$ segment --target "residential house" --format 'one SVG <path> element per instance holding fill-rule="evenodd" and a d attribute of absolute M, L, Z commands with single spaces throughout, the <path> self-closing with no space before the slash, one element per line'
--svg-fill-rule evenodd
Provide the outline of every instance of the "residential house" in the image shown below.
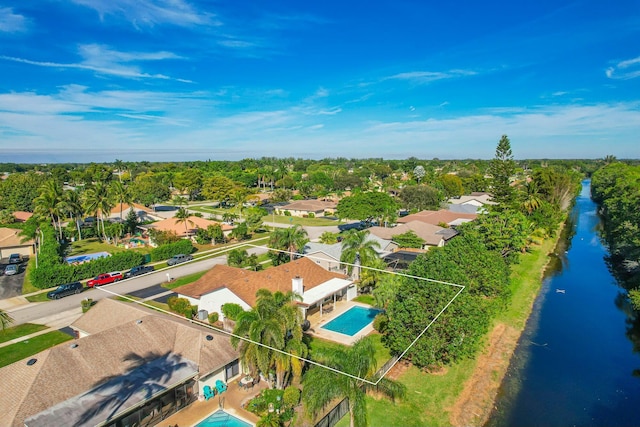
<path fill-rule="evenodd" d="M 0 258 L 8 258 L 10 254 L 17 253 L 23 256 L 28 257 L 34 255 L 35 243 L 34 241 L 30 239 L 23 242 L 24 237 L 18 234 L 23 230 L 10 228 L 0 227 Z"/>
<path fill-rule="evenodd" d="M 399 224 L 394 227 L 372 227 L 368 229 L 370 233 L 384 239 L 393 241 L 395 236 L 413 231 L 419 237 L 425 241 L 421 249 L 426 250 L 430 247 L 442 247 L 449 240 L 459 233 L 451 228 L 446 228 L 420 221 L 408 221 L 410 222 Z"/>
<path fill-rule="evenodd" d="M 216 265 L 196 282 L 173 289 L 181 297 L 187 298 L 192 305 L 197 305 L 199 310 L 205 310 L 209 313 L 216 312 L 220 314 L 220 320 L 224 318 L 221 308 L 225 303 L 237 303 L 246 310 L 252 309 L 256 302 L 256 294 L 259 289 L 267 289 L 274 293 L 292 291 L 299 294 L 303 300 L 297 303 L 305 316 L 322 310 L 323 304 L 337 301 L 341 299 L 351 300 L 358 294 L 355 284 L 346 275 L 334 272 L 327 271 L 310 259 L 303 257 L 293 261 L 261 271 L 256 272 L 237 268 L 233 272 L 229 266 Z"/>
<path fill-rule="evenodd" d="M 210 226 L 219 224 L 224 234 L 228 236 L 235 227 L 231 225 L 210 220 L 195 216 L 189 216 L 186 222 L 181 222 L 174 217 L 166 219 L 149 224 L 138 226 L 147 231 L 153 229 L 159 231 L 174 233 L 178 236 L 184 238 L 192 236 L 196 234 L 198 229 L 206 229 Z M 153 246 L 155 242 L 151 241 L 151 245 Z"/>
<path fill-rule="evenodd" d="M 163 314 L 129 303 L 105 299 L 100 301 L 71 326 L 82 337 L 46 350 L 0 369 L 0 381 L 5 392 L 0 393 L 0 426 L 38 427 L 70 425 L 113 426 L 153 425 L 162 419 L 193 402 L 202 392 L 204 385 L 215 385 L 215 380 L 231 381 L 239 375 L 239 354 L 233 348 L 227 335 L 187 320 Z"/>
<path fill-rule="evenodd" d="M 417 213 L 398 218 L 397 222 L 405 224 L 414 221 L 418 221 L 434 225 L 441 225 L 445 224 L 448 226 L 455 226 L 465 222 L 474 220 L 478 214 L 453 212 L 448 210 L 440 210 L 436 211 L 424 210 Z"/>
<path fill-rule="evenodd" d="M 327 244 L 310 242 L 305 245 L 303 252 L 307 257 L 326 270 L 331 271 L 340 271 L 346 274 L 346 269 L 340 267 L 340 261 L 342 254 L 342 243 L 340 242 L 333 244 Z M 371 240 L 377 242 L 379 247 L 375 249 L 381 259 L 398 249 L 397 245 L 389 239 L 383 238 L 374 234 L 370 233 L 366 237 L 367 241 Z M 358 273 L 354 271 L 355 275 Z"/>
<path fill-rule="evenodd" d="M 115 220 L 119 220 L 121 217 L 124 221 L 128 216 L 130 211 L 134 211 L 139 221 L 155 221 L 163 219 L 154 213 L 153 209 L 147 207 L 136 203 L 130 204 L 124 203 L 120 203 L 113 207 L 109 213 L 108 219 Z"/>
<path fill-rule="evenodd" d="M 14 217 L 16 222 L 23 223 L 33 216 L 33 213 L 24 211 L 16 211 L 12 213 Z"/>
<path fill-rule="evenodd" d="M 302 217 L 308 216 L 311 214 L 316 217 L 321 217 L 327 215 L 334 215 L 338 203 L 332 201 L 316 200 L 300 200 L 278 207 L 275 213 L 282 214 L 287 211 L 293 216 Z"/>
<path fill-rule="evenodd" d="M 448 210 L 458 213 L 465 213 L 476 214 L 486 212 L 486 205 L 495 205 L 496 203 L 492 201 L 492 197 L 489 193 L 481 192 L 473 192 L 473 193 L 455 198 L 450 198 L 447 202 Z"/>

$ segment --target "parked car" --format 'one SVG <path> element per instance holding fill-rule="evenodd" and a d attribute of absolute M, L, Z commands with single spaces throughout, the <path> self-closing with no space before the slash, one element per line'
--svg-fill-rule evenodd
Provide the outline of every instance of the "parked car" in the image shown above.
<path fill-rule="evenodd" d="M 128 278 L 133 277 L 144 274 L 154 271 L 154 266 L 149 266 L 142 265 L 131 268 L 131 270 L 125 273 L 124 278 Z"/>
<path fill-rule="evenodd" d="M 19 269 L 17 265 L 13 264 L 9 264 L 5 269 L 4 274 L 7 275 L 14 275 L 19 273 Z"/>
<path fill-rule="evenodd" d="M 87 282 L 87 286 L 91 288 L 97 286 L 106 285 L 123 279 L 123 276 L 121 272 L 112 272 L 108 273 L 104 273 L 99 275 L 92 279 Z"/>
<path fill-rule="evenodd" d="M 190 255 L 183 254 L 179 254 L 174 256 L 167 261 L 167 265 L 171 266 L 188 261 L 192 260 L 194 258 Z"/>
<path fill-rule="evenodd" d="M 15 254 L 10 254 L 9 259 L 9 264 L 18 264 L 22 262 L 22 258 L 20 254 L 14 253 Z"/>
<path fill-rule="evenodd" d="M 83 291 L 83 285 L 79 282 L 70 283 L 61 285 L 56 289 L 46 294 L 49 299 L 57 299 L 73 294 L 77 294 Z"/>

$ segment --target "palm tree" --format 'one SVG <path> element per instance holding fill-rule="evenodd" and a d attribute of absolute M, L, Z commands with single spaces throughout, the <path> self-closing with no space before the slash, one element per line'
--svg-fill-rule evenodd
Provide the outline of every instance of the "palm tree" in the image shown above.
<path fill-rule="evenodd" d="M 534 180 L 524 185 L 526 192 L 524 201 L 522 202 L 522 206 L 527 212 L 530 215 L 540 207 L 542 203 L 541 196 L 538 190 L 538 185 Z"/>
<path fill-rule="evenodd" d="M 187 209 L 180 207 L 176 213 L 174 217 L 175 217 L 176 224 L 183 223 L 184 223 L 185 229 L 185 234 L 188 238 L 189 231 L 188 228 L 187 223 L 189 223 L 193 225 L 193 221 L 190 220 L 190 216 L 191 216 Z"/>
<path fill-rule="evenodd" d="M 62 205 L 62 211 L 69 216 L 70 219 L 75 222 L 79 240 L 82 240 L 82 234 L 80 224 L 80 219 L 84 213 L 80 196 L 78 192 L 74 190 L 69 190 L 64 192 L 63 196 Z"/>
<path fill-rule="evenodd" d="M 114 163 L 114 165 L 118 171 L 119 182 L 122 183 L 122 172 L 125 165 L 123 161 L 118 159 L 116 159 Z"/>
<path fill-rule="evenodd" d="M 347 271 L 350 276 L 352 274 L 354 264 L 369 266 L 378 258 L 376 249 L 380 249 L 380 244 L 374 240 L 368 239 L 369 230 L 362 230 L 350 229 L 345 234 L 342 244 L 342 252 L 340 260 L 343 263 L 347 263 Z"/>
<path fill-rule="evenodd" d="M 129 192 L 127 186 L 123 185 L 121 181 L 112 181 L 108 190 L 110 196 L 115 203 L 120 205 L 120 219 L 123 220 L 123 204 L 132 204 L 132 198 Z"/>
<path fill-rule="evenodd" d="M 13 322 L 13 318 L 6 312 L 2 310 L 0 310 L 0 322 L 1 330 L 5 329 Z"/>
<path fill-rule="evenodd" d="M 100 225 L 102 225 L 101 231 L 104 239 L 106 240 L 106 235 L 104 225 L 104 216 L 106 212 L 108 214 L 113 206 L 109 197 L 107 185 L 103 181 L 98 181 L 90 188 L 84 192 L 84 205 L 85 211 L 94 215 L 95 215 L 98 220 L 98 231 L 100 231 Z"/>
<path fill-rule="evenodd" d="M 274 368 L 276 372 L 276 387 L 282 389 L 288 382 L 289 373 L 300 378 L 304 362 L 298 358 L 306 357 L 308 350 L 302 339 L 302 315 L 295 302 L 302 297 L 290 291 L 285 293 L 279 292 L 272 293 L 264 288 L 257 291 L 256 305 L 251 311 L 243 312 L 238 318 L 231 342 L 234 347 L 239 349 L 243 364 L 249 369 L 252 376 L 256 376 L 259 370 L 265 374 Z M 242 340 L 238 337 L 245 337 L 252 341 Z"/>
<path fill-rule="evenodd" d="M 272 233 L 269 243 L 270 248 L 288 251 L 290 256 L 290 261 L 292 261 L 295 252 L 297 252 L 304 247 L 309 240 L 307 232 L 298 224 L 291 227 L 278 229 Z"/>
<path fill-rule="evenodd" d="M 63 196 L 63 189 L 53 180 L 49 180 L 43 184 L 40 195 L 34 200 L 35 204 L 35 213 L 36 213 L 44 217 L 49 217 L 54 227 L 59 233 L 59 239 L 62 240 L 62 229 L 60 223 L 60 217 L 62 216 L 61 207 L 61 203 Z"/>
<path fill-rule="evenodd" d="M 352 347 L 334 347 L 320 354 L 314 354 L 314 359 L 323 364 L 346 374 L 338 373 L 320 366 L 314 366 L 305 374 L 302 398 L 308 415 L 315 417 L 324 407 L 335 399 L 348 398 L 350 418 L 350 426 L 367 426 L 367 420 L 365 394 L 369 391 L 381 393 L 393 399 L 402 397 L 407 393 L 404 385 L 385 378 L 377 378 L 376 371 L 375 348 L 370 336 L 359 339 Z"/>

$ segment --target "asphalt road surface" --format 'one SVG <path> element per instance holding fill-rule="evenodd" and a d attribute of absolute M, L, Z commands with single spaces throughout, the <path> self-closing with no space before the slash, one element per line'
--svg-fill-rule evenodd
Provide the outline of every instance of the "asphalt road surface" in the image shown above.
<path fill-rule="evenodd" d="M 207 270 L 218 264 L 227 264 L 225 255 L 203 260 L 196 260 L 182 264 L 173 268 L 160 270 L 151 273 L 92 289 L 87 289 L 82 293 L 43 303 L 34 303 L 9 311 L 10 316 L 14 319 L 13 326 L 29 322 L 79 307 L 83 299 L 90 298 L 96 301 L 105 298 L 137 292 L 160 284 L 167 281 L 167 272 L 175 279 L 187 275 Z M 247 252 L 260 254 L 267 251 L 263 248 L 252 248 Z M 166 289 L 157 293 L 167 292 Z"/>

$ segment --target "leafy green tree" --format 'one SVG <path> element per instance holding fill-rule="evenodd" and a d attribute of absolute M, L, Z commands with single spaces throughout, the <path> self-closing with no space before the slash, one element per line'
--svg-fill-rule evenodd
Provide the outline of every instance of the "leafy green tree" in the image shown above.
<path fill-rule="evenodd" d="M 19 211 L 35 212 L 35 199 L 40 195 L 42 186 L 47 179 L 45 175 L 37 174 L 34 172 L 26 173 L 12 173 L 4 180 L 0 180 L 0 208 L 8 209 L 12 212 Z"/>
<path fill-rule="evenodd" d="M 245 240 L 249 238 L 250 238 L 250 234 L 248 230 L 247 224 L 244 222 L 242 222 L 237 224 L 230 234 L 230 237 L 237 239 L 239 241 Z"/>
<path fill-rule="evenodd" d="M 385 193 L 379 192 L 361 192 L 344 198 L 339 201 L 337 207 L 337 216 L 341 219 L 346 219 L 367 220 L 374 219 L 382 223 L 395 217 L 396 213 L 398 209 L 398 205 L 392 197 Z"/>
<path fill-rule="evenodd" d="M 4 210 L 0 210 L 0 225 L 6 225 L 11 224 L 15 222 L 15 218 L 12 213 L 12 212 L 7 209 L 2 209 Z"/>
<path fill-rule="evenodd" d="M 288 252 L 289 254 L 289 260 L 292 261 L 294 257 L 294 253 L 297 253 L 304 248 L 304 247 L 309 240 L 307 232 L 300 225 L 296 224 L 291 227 L 277 229 L 270 235 L 269 246 L 270 248 Z"/>
<path fill-rule="evenodd" d="M 419 211 L 424 210 L 435 210 L 439 209 L 441 203 L 444 199 L 440 191 L 435 188 L 428 185 L 411 185 L 403 188 L 399 196 L 403 203 L 404 207 L 410 210 L 415 210 Z"/>
<path fill-rule="evenodd" d="M 133 234 L 136 232 L 137 228 L 140 223 L 137 215 L 134 209 L 130 209 L 127 215 L 125 222 L 125 233 L 129 233 Z"/>
<path fill-rule="evenodd" d="M 205 198 L 223 203 L 227 203 L 232 199 L 234 192 L 238 189 L 238 185 L 231 179 L 221 175 L 216 175 L 205 180 L 202 191 Z"/>
<path fill-rule="evenodd" d="M 353 376 L 336 373 L 320 366 L 312 366 L 305 375 L 302 397 L 306 413 L 314 418 L 331 402 L 343 398 L 348 398 L 349 402 L 350 426 L 368 426 L 365 396 L 367 392 L 374 392 L 382 394 L 394 399 L 403 397 L 406 393 L 406 387 L 400 383 L 384 378 L 379 379 L 376 374 L 375 348 L 370 337 L 363 337 L 350 347 L 334 347 L 324 352 L 314 352 L 313 359 L 323 364 L 339 371 L 344 372 Z M 373 386 L 370 382 L 377 383 Z"/>
<path fill-rule="evenodd" d="M 462 179 L 457 176 L 452 174 L 445 174 L 440 177 L 439 180 L 444 190 L 445 196 L 448 198 L 454 197 L 458 197 L 462 195 L 464 191 Z"/>
<path fill-rule="evenodd" d="M 392 236 L 393 241 L 398 244 L 398 246 L 405 248 L 416 248 L 421 249 L 425 243 L 424 239 L 420 238 L 413 230 L 411 230 L 405 233 Z"/>
<path fill-rule="evenodd" d="M 162 178 L 151 173 L 142 173 L 137 176 L 129 188 L 131 196 L 133 200 L 146 206 L 153 206 L 158 203 L 166 201 L 170 199 L 171 194 L 169 186 L 160 179 Z"/>
<path fill-rule="evenodd" d="M 489 168 L 489 173 L 492 177 L 491 189 L 494 201 L 498 203 L 500 208 L 505 208 L 511 206 L 514 201 L 514 191 L 510 184 L 512 177 L 515 173 L 516 166 L 513 157 L 509 138 L 503 134 L 497 146 L 494 159 L 492 159 Z"/>
<path fill-rule="evenodd" d="M 273 191 L 271 198 L 272 202 L 277 203 L 290 201 L 293 197 L 293 193 L 291 190 L 285 189 L 277 189 Z"/>
<path fill-rule="evenodd" d="M 373 265 L 378 256 L 376 249 L 380 250 L 380 244 L 376 241 L 368 238 L 370 234 L 368 230 L 362 230 L 350 229 L 345 233 L 342 242 L 342 251 L 340 261 L 347 264 L 346 266 L 348 274 L 351 275 L 355 264 L 369 267 Z"/>

